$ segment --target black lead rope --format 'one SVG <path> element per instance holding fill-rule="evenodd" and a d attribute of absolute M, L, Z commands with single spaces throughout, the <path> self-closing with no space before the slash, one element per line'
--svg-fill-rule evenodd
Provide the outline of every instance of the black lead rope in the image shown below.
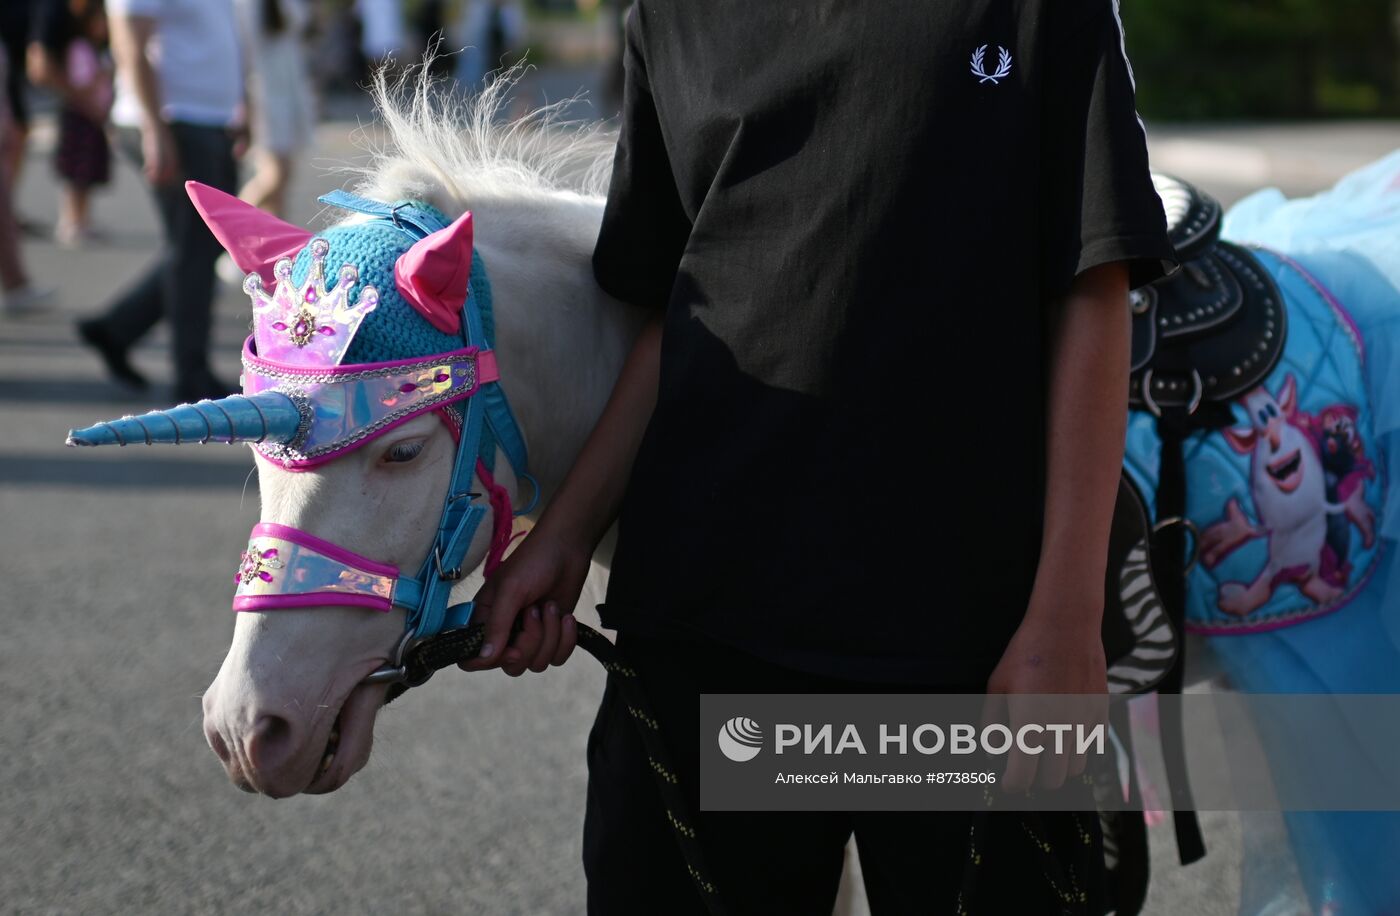
<path fill-rule="evenodd" d="M 627 663 L 615 645 L 596 630 L 580 623 L 578 627 L 578 645 L 591 654 L 614 679 L 640 736 L 659 792 L 691 878 L 711 916 L 725 916 L 728 912 L 706 865 L 698 835 L 697 824 L 662 736 L 659 723 L 641 687 L 636 670 Z M 485 632 L 484 624 L 475 623 L 439 634 L 410 649 L 404 659 L 405 676 L 403 681 L 391 685 L 386 696 L 386 705 L 413 687 L 426 682 L 436 671 L 477 657 Z"/>
<path fill-rule="evenodd" d="M 1049 824 L 1038 811 L 1002 812 L 1001 825 L 1009 823 L 1008 815 L 1015 815 L 1016 824 L 1031 851 L 1028 862 L 1039 866 L 1041 875 L 1054 898 L 1058 913 L 1068 916 L 1098 916 L 1089 910 L 1090 894 L 1079 882 L 1073 866 L 1075 850 L 1065 848 L 1065 843 L 1091 849 L 1093 838 L 1086 815 L 1080 812 L 1065 812 L 1074 823 L 1075 837 L 1057 837 L 1060 847 L 1051 842 Z M 970 916 L 987 910 L 973 908 L 982 895 L 980 891 L 998 878 L 989 874 L 984 862 L 995 824 L 994 815 L 998 801 L 991 791 L 984 789 L 985 810 L 974 813 L 970 827 L 962 880 L 955 907 L 955 916 Z M 1085 787 L 1093 785 L 1087 774 L 1081 778 Z"/>

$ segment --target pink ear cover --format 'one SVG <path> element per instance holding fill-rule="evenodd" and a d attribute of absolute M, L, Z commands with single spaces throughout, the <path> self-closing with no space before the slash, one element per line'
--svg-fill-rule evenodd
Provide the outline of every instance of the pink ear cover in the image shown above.
<path fill-rule="evenodd" d="M 398 258 L 395 265 L 395 282 L 402 296 L 437 329 L 446 333 L 459 333 L 462 307 L 467 297 L 473 246 L 472 216 L 468 211 L 449 226 L 420 240 Z"/>
<path fill-rule="evenodd" d="M 199 182 L 186 181 L 185 188 L 193 204 L 213 234 L 241 270 L 258 273 L 268 287 L 275 285 L 273 267 L 281 258 L 293 258 L 309 243 L 313 234 L 307 230 L 283 221 L 224 192 Z"/>

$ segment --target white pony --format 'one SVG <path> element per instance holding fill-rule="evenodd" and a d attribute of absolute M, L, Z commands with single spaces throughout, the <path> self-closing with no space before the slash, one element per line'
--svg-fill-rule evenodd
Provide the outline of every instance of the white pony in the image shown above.
<path fill-rule="evenodd" d="M 438 91 L 426 77 L 388 86 L 380 75 L 374 87 L 383 135 L 353 191 L 375 201 L 418 200 L 453 219 L 470 210 L 476 231 L 473 246 L 488 269 L 492 287 L 496 365 L 529 450 L 543 505 L 565 474 L 598 417 L 645 316 L 601 292 L 592 275 L 591 256 L 601 219 L 614 141 L 600 130 L 560 129 L 550 108 L 508 125 L 496 119 L 512 80 L 500 79 L 483 94 L 467 101 Z M 386 686 L 361 682 L 391 659 L 405 631 L 405 612 L 319 606 L 239 612 L 227 657 L 203 699 L 205 736 L 236 786 L 276 797 L 335 791 L 364 766 L 369 756 L 376 713 L 384 702 Z M 257 453 L 262 523 L 310 533 L 342 550 L 408 571 L 422 566 L 433 544 L 457 449 L 450 429 L 432 413 L 421 413 L 360 446 L 314 467 L 293 472 Z M 472 570 L 486 557 L 493 525 L 489 519 L 477 531 L 461 568 Z M 494 481 L 519 505 L 516 479 L 503 455 Z M 273 550 L 266 564 L 280 569 Z"/>
<path fill-rule="evenodd" d="M 500 79 L 481 95 L 465 101 L 437 91 L 426 79 L 389 88 L 381 75 L 374 89 L 384 136 L 353 191 L 380 202 L 411 198 L 426 201 L 452 217 L 471 210 L 476 231 L 475 246 L 490 273 L 494 298 L 495 348 L 505 389 L 530 447 L 530 461 L 544 504 L 566 472 L 601 412 L 644 315 L 602 293 L 593 278 L 591 256 L 600 223 L 614 142 L 599 130 L 560 130 L 548 108 L 523 121 L 500 123 L 496 116 L 512 81 Z M 348 607 L 239 612 L 231 647 L 203 702 L 205 735 L 236 785 L 273 796 L 334 791 L 366 764 L 374 724 L 386 688 L 360 682 L 387 661 L 405 629 L 403 612 L 379 613 Z M 416 570 L 427 555 L 445 494 L 454 446 L 445 426 L 430 416 L 420 416 L 370 444 L 311 470 L 293 473 L 257 458 L 263 521 L 307 530 L 369 558 Z M 403 468 L 382 461 L 402 442 L 425 440 L 420 456 Z M 463 568 L 476 568 L 486 555 L 489 523 L 479 529 Z M 500 460 L 498 482 L 520 503 L 508 463 Z"/>

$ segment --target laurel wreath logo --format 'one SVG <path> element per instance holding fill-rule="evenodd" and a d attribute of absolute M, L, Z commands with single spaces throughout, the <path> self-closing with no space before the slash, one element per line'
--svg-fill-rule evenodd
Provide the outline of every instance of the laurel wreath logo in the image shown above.
<path fill-rule="evenodd" d="M 1010 74 L 1012 63 L 1012 56 L 1008 50 L 998 45 L 997 49 L 999 53 L 997 66 L 995 72 L 989 73 L 984 68 L 985 55 L 988 45 L 984 44 L 973 51 L 971 58 L 971 73 L 979 78 L 979 84 L 989 82 L 995 85 L 1003 78 Z"/>

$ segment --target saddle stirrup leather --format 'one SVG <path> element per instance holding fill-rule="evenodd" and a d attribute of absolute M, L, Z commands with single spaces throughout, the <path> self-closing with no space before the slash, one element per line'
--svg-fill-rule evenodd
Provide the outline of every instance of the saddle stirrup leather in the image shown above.
<path fill-rule="evenodd" d="M 1187 571 L 1189 566 L 1186 525 L 1172 524 L 1186 517 L 1185 442 L 1196 433 L 1226 427 L 1234 422 L 1232 402 L 1264 381 L 1281 360 L 1288 328 L 1283 297 L 1270 275 L 1248 250 L 1219 239 L 1221 208 L 1216 200 L 1181 180 L 1154 174 L 1153 179 L 1168 218 L 1168 233 L 1183 265 L 1177 273 L 1133 293 L 1129 400 L 1131 409 L 1147 411 L 1156 417 L 1161 450 L 1152 561 L 1169 617 L 1178 633 L 1184 628 Z M 1162 722 L 1163 746 L 1181 863 L 1186 864 L 1202 857 L 1205 851 L 1186 772 L 1181 721 L 1171 716 Z M 1179 655 L 1159 687 L 1165 692 L 1180 693 L 1184 675 L 1184 658 Z"/>

